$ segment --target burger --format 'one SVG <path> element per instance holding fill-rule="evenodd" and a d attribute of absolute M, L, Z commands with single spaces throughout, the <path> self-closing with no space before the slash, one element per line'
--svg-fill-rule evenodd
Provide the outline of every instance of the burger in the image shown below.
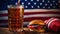
<path fill-rule="evenodd" d="M 45 25 L 44 21 L 40 20 L 33 20 L 30 22 L 29 23 L 28 27 L 30 31 L 34 31 L 41 32 L 45 32 Z"/>

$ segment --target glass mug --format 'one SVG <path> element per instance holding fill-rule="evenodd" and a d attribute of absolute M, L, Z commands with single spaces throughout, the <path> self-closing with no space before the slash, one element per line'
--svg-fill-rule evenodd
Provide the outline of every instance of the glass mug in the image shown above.
<path fill-rule="evenodd" d="M 8 24 L 9 22 L 8 26 L 10 31 L 17 32 L 23 31 L 23 24 L 24 18 L 23 20 L 24 13 L 24 9 L 23 5 L 18 6 L 16 5 L 8 5 Z"/>

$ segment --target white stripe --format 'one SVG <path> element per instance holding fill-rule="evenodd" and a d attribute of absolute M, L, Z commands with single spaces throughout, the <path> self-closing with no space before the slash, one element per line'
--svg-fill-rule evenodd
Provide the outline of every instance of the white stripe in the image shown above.
<path fill-rule="evenodd" d="M 0 23 L 0 26 L 4 26 L 8 25 L 8 23 Z"/>
<path fill-rule="evenodd" d="M 56 20 L 60 20 L 58 19 L 55 19 L 51 20 L 48 24 L 48 30 L 49 28 L 49 27 L 52 22 Z"/>
<path fill-rule="evenodd" d="M 48 9 L 50 10 L 46 9 L 26 9 L 25 8 L 24 13 L 27 12 L 51 12 L 49 11 L 57 12 L 55 11 L 60 12 L 60 10 L 56 9 Z M 8 13 L 8 10 L 2 10 L 1 12 L 0 10 L 0 14 L 3 14 Z"/>
<path fill-rule="evenodd" d="M 60 12 L 60 10 L 56 9 L 25 9 L 24 12 L 50 12 L 51 11 L 56 12 L 56 11 Z"/>
<path fill-rule="evenodd" d="M 51 17 L 56 16 L 60 17 L 60 15 L 56 14 L 35 14 L 33 15 L 24 15 L 24 18 L 35 17 Z"/>
<path fill-rule="evenodd" d="M 5 26 L 3 25 L 8 25 L 8 21 L 7 23 L 0 23 L 0 25 Z M 28 25 L 30 23 L 28 22 L 23 22 L 24 25 Z"/>
<path fill-rule="evenodd" d="M 45 23 L 47 24 L 52 20 L 55 18 L 52 18 L 50 19 Z"/>
<path fill-rule="evenodd" d="M 9 12 L 6 10 L 2 10 L 4 11 L 0 11 L 0 14 L 7 14 Z"/>
<path fill-rule="evenodd" d="M 8 20 L 8 16 L 4 16 L 6 17 L 0 17 L 0 20 Z"/>

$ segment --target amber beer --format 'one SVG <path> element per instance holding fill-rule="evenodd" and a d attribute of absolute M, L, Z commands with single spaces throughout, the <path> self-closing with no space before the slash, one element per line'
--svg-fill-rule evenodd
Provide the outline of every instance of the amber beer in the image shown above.
<path fill-rule="evenodd" d="M 21 6 L 17 6 L 9 5 L 8 8 L 8 21 L 9 25 L 8 26 L 10 31 L 17 31 L 18 32 L 23 30 L 23 22 L 24 18 L 23 20 L 24 12 L 24 8 L 21 4 Z"/>

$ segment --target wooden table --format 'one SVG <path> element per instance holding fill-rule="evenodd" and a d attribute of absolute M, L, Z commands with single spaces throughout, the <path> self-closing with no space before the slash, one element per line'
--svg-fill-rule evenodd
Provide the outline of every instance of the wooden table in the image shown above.
<path fill-rule="evenodd" d="M 26 28 L 23 29 L 26 30 L 21 33 L 20 32 L 17 34 L 60 34 L 60 33 L 56 33 L 50 32 L 41 33 L 30 31 Z M 13 32 L 10 32 L 8 28 L 0 28 L 0 34 L 13 34 Z M 16 34 L 16 33 L 15 32 L 15 34 Z"/>

